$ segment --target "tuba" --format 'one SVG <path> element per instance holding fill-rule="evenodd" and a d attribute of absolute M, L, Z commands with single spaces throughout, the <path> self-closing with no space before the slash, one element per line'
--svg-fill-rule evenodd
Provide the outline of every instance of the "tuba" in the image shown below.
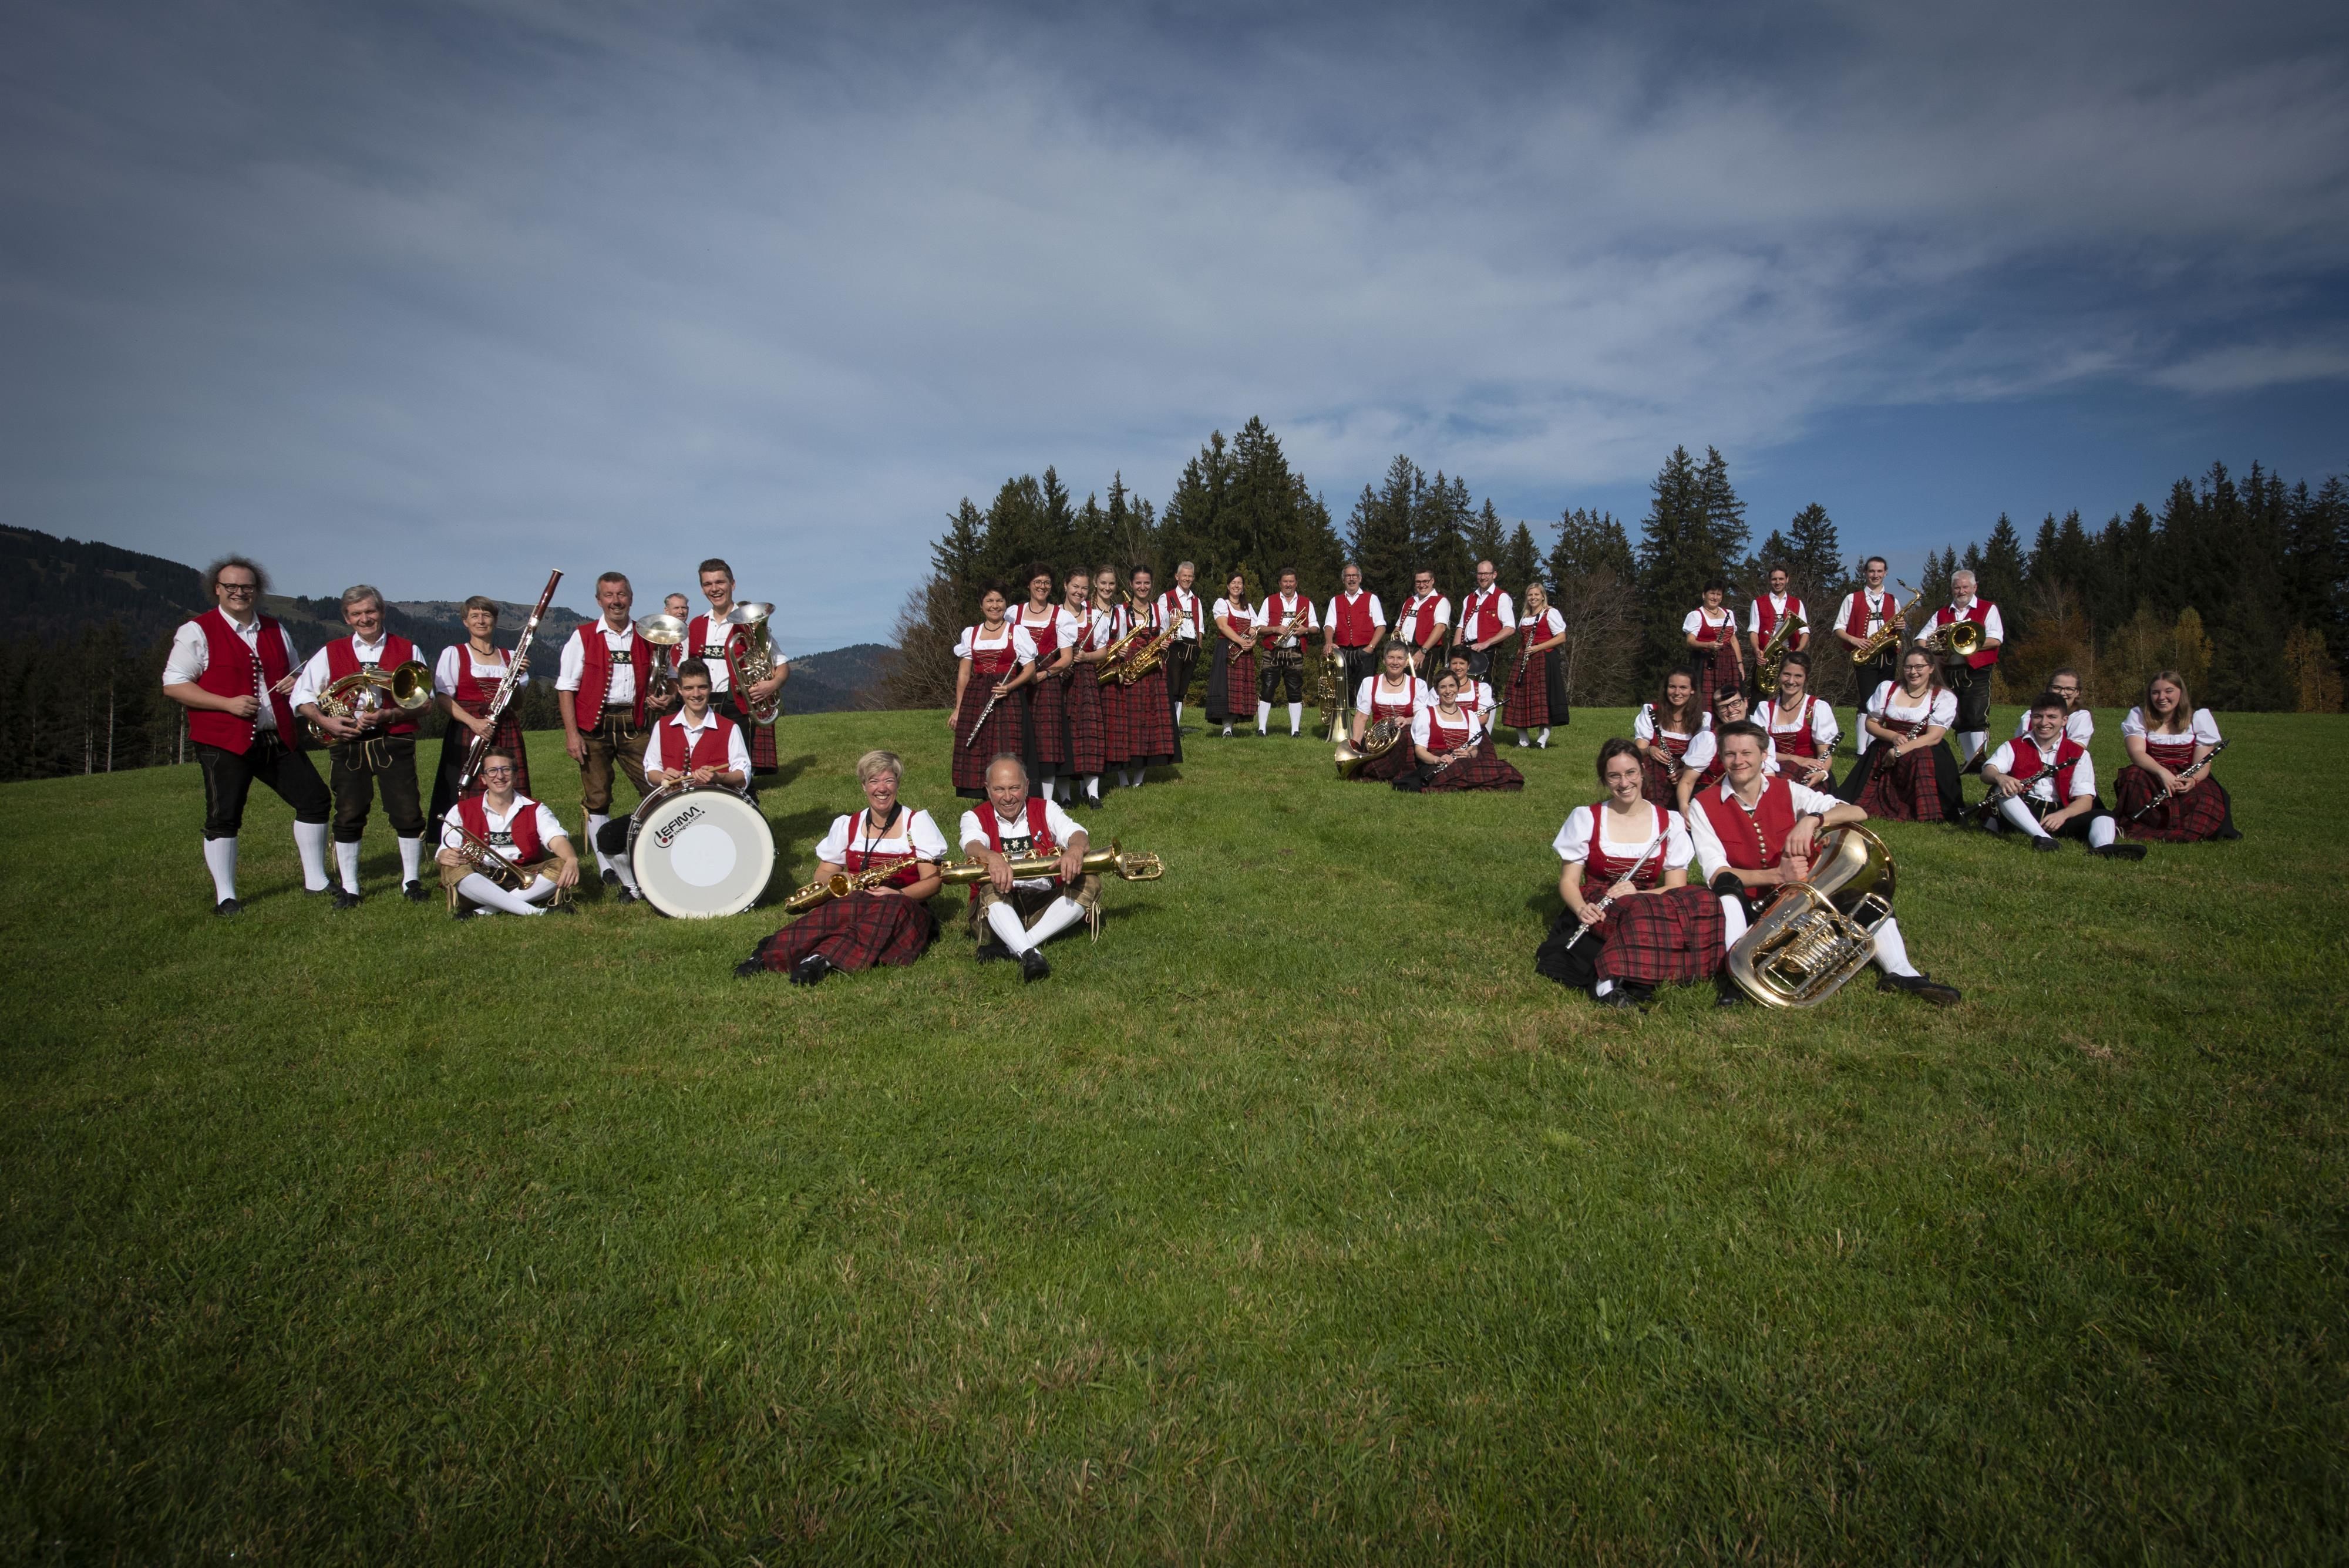
<path fill-rule="evenodd" d="M 410 713 L 425 708 L 431 700 L 432 674 L 422 661 L 410 659 L 388 671 L 366 668 L 333 682 L 318 696 L 316 705 L 323 713 L 347 720 L 359 720 L 381 713 L 388 705 Z M 308 731 L 318 743 L 328 746 L 339 743 L 321 727 L 312 722 Z"/>
<path fill-rule="evenodd" d="M 1823 1002 L 1873 960 L 1873 932 L 1890 916 L 1895 880 L 1892 858 L 1880 838 L 1855 824 L 1822 833 L 1811 879 L 1786 885 L 1765 911 L 1727 951 L 1727 972 L 1743 992 L 1763 1006 L 1782 1009 L 1808 1008 Z"/>
<path fill-rule="evenodd" d="M 1352 779 L 1366 763 L 1386 754 L 1403 740 L 1409 730 L 1408 721 L 1388 718 L 1375 721 L 1366 729 L 1359 749 L 1344 739 L 1339 742 L 1334 756 L 1338 775 L 1342 779 Z"/>
<path fill-rule="evenodd" d="M 670 667 L 668 650 L 685 642 L 688 633 L 688 623 L 680 618 L 666 614 L 644 617 L 636 623 L 638 635 L 662 651 L 654 657 L 648 676 L 647 697 L 648 701 L 664 699 L 674 690 L 675 679 Z"/>
<path fill-rule="evenodd" d="M 762 702 L 754 702 L 747 696 L 747 689 L 773 674 L 774 663 L 769 649 L 766 625 L 775 607 L 768 603 L 737 603 L 718 623 L 739 630 L 740 637 L 729 636 L 726 655 L 732 689 L 740 693 L 745 713 L 752 724 L 771 726 L 781 713 L 780 691 Z"/>
<path fill-rule="evenodd" d="M 1807 629 L 1804 618 L 1791 611 L 1775 621 L 1770 637 L 1764 643 L 1761 653 L 1759 679 L 1762 691 L 1766 696 L 1776 692 L 1779 673 L 1793 638 Z"/>

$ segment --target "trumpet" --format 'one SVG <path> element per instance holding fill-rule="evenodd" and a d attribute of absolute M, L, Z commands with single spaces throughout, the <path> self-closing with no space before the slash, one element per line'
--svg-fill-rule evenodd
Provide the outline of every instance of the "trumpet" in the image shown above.
<path fill-rule="evenodd" d="M 332 682 L 317 698 L 316 705 L 322 714 L 366 723 L 383 712 L 388 705 L 410 713 L 429 705 L 431 696 L 431 671 L 423 662 L 410 659 L 388 671 L 367 668 Z M 311 722 L 308 731 L 320 744 L 331 746 L 339 742 L 319 724 Z"/>
<path fill-rule="evenodd" d="M 732 688 L 740 694 L 749 722 L 761 726 L 773 725 L 781 711 L 780 691 L 761 701 L 752 701 L 747 689 L 771 677 L 775 668 L 765 628 L 775 608 L 771 603 L 737 603 L 718 623 L 736 629 L 740 636 L 730 635 L 725 649 Z"/>
<path fill-rule="evenodd" d="M 1851 661 L 1855 666 L 1864 666 L 1878 658 L 1888 648 L 1895 646 L 1907 636 L 1907 618 L 1913 611 L 1921 597 L 1913 592 L 1908 607 L 1899 606 L 1897 595 L 1889 596 L 1890 608 L 1884 626 L 1852 651 Z M 1906 590 L 1909 585 L 1896 579 L 1898 587 Z"/>

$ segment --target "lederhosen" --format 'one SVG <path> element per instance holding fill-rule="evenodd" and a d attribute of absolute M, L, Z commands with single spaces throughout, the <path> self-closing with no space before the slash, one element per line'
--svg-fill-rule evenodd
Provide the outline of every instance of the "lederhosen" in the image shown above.
<path fill-rule="evenodd" d="M 861 889 L 844 898 L 827 900 L 770 935 L 756 947 L 751 958 L 769 971 L 789 971 L 812 954 L 821 953 L 832 966 L 845 971 L 913 964 L 938 935 L 937 923 L 926 902 Z M 881 841 L 865 811 L 856 816 L 866 833 L 865 847 L 859 847 L 853 836 L 842 863 L 848 875 L 856 877 L 874 866 L 902 858 L 904 863 L 878 886 L 907 888 L 918 880 L 918 868 L 911 840 L 911 811 L 899 802 L 893 809 L 892 826 L 900 812 L 907 818 L 905 856 L 883 855 L 873 846 Z"/>
<path fill-rule="evenodd" d="M 748 649 L 743 628 L 726 625 L 718 616 L 705 613 L 689 620 L 686 649 L 713 669 L 727 671 L 727 690 L 713 692 L 712 709 L 733 720 L 744 732 L 753 774 L 774 773 L 780 764 L 773 726 L 752 722 L 746 696 L 738 688 L 728 651 Z"/>
<path fill-rule="evenodd" d="M 334 798 L 334 840 L 341 844 L 360 843 L 379 780 L 386 815 L 398 837 L 416 838 L 425 832 L 423 803 L 416 774 L 414 753 L 417 722 L 401 711 L 386 708 L 391 717 L 362 737 L 336 742 L 329 746 L 329 781 Z M 360 660 L 356 652 L 356 637 L 345 637 L 326 645 L 327 686 L 368 669 L 394 670 L 416 658 L 413 644 L 404 638 L 387 633 L 381 645 L 378 664 Z"/>
<path fill-rule="evenodd" d="M 1217 628 L 1206 691 L 1206 717 L 1218 725 L 1246 723 L 1254 717 L 1257 686 L 1257 662 L 1253 649 L 1243 651 Z M 1228 618 L 1235 624 L 1254 627 L 1254 611 L 1250 607 L 1227 605 Z"/>
<path fill-rule="evenodd" d="M 1951 673 L 1950 686 L 1959 699 L 1953 730 L 1965 732 L 1984 732 L 1990 728 L 1991 672 L 1999 660 L 1999 650 L 1984 647 L 1971 655 Z M 1989 603 L 1978 597 L 1961 617 L 1952 605 L 1936 611 L 1932 624 L 1937 627 L 1948 626 L 1961 618 L 1983 628 L 1986 637 Z"/>
<path fill-rule="evenodd" d="M 538 803 L 518 791 L 504 828 L 492 827 L 481 793 L 471 793 L 452 805 L 466 828 L 523 870 L 536 872 L 555 867 L 556 859 L 538 834 L 535 819 Z M 454 866 L 439 863 L 440 877 L 452 913 L 471 903 L 458 891 L 463 878 L 476 870 L 470 863 Z M 558 888 L 548 902 L 550 908 L 569 900 L 572 890 Z M 446 823 L 445 814 L 437 821 Z"/>
<path fill-rule="evenodd" d="M 1643 799 L 1666 809 L 1677 809 L 1677 792 L 1674 772 L 1660 762 L 1641 754 Z M 1693 732 L 1685 735 L 1668 732 L 1662 725 L 1660 709 L 1652 702 L 1644 705 L 1652 732 L 1648 744 L 1670 756 L 1678 765 L 1693 738 Z M 1697 722 L 1700 729 L 1705 726 L 1702 714 Z"/>
<path fill-rule="evenodd" d="M 1050 832 L 1045 801 L 1034 796 L 1026 801 L 1026 836 L 1004 836 L 992 801 L 984 802 L 975 814 L 986 831 L 990 849 L 1014 861 L 1058 854 L 1060 847 Z M 1009 896 L 997 893 L 991 882 L 984 878 L 971 885 L 966 922 L 969 933 L 982 941 L 987 936 L 986 910 L 1008 897 L 1024 926 L 1030 928 L 1064 889 L 1061 884 L 1047 889 L 1022 888 L 1015 884 Z M 1101 877 L 1087 872 L 1066 893 L 1084 910 L 1089 927 L 1096 940 L 1099 932 Z"/>
<path fill-rule="evenodd" d="M 289 699 L 274 690 L 293 669 L 281 623 L 265 614 L 256 617 L 255 649 L 247 646 L 220 608 L 192 618 L 206 638 L 207 663 L 193 683 L 209 693 L 228 698 L 251 694 L 269 705 L 275 730 L 215 709 L 188 709 L 186 721 L 205 788 L 206 809 L 203 836 L 208 840 L 237 837 L 251 784 L 258 780 L 288 804 L 297 823 L 318 825 L 329 821 L 332 801 L 312 762 L 300 751 L 301 738 Z"/>
<path fill-rule="evenodd" d="M 1409 730 L 1425 684 L 1415 676 L 1407 674 L 1402 696 L 1391 699 L 1385 691 L 1383 674 L 1373 686 L 1365 732 L 1367 737 L 1369 727 L 1383 720 L 1399 720 L 1404 732 L 1396 743 L 1381 755 L 1366 762 L 1355 775 L 1355 779 L 1391 783 L 1419 767 Z"/>
<path fill-rule="evenodd" d="M 1697 699 L 1705 712 L 1712 712 L 1716 691 L 1738 688 L 1741 668 L 1735 645 L 1737 632 L 1734 615 L 1724 607 L 1723 620 L 1716 625 L 1702 608 L 1699 608 L 1700 626 L 1696 636 L 1706 647 L 1691 650 L 1690 671 L 1697 686 Z"/>
<path fill-rule="evenodd" d="M 1098 663 L 1072 662 L 1063 680 L 1068 771 L 1081 776 L 1098 775 L 1105 766 L 1106 737 Z M 1093 639 L 1096 614 L 1090 607 L 1072 614 L 1079 626 L 1076 646 L 1081 652 L 1097 650 Z"/>
<path fill-rule="evenodd" d="M 2044 827 L 2044 818 L 2071 803 L 2076 766 L 2087 751 L 2067 734 L 2059 734 L 2055 750 L 2056 771 L 2052 778 L 2053 799 L 2041 799 L 2033 790 L 2015 797 Z M 2027 735 L 2007 742 L 2014 768 L 2010 774 L 2021 783 L 2033 780 L 2050 761 L 2033 738 Z M 2050 831 L 2055 836 L 2087 840 L 2091 825 L 2097 816 L 2107 815 L 2100 800 L 2092 797 L 2089 806 Z M 2001 813 L 1992 812 L 1988 821 L 1995 830 L 2009 826 Z"/>
<path fill-rule="evenodd" d="M 650 791 L 642 767 L 647 741 L 647 694 L 655 648 L 630 627 L 625 648 L 613 650 L 607 639 L 608 624 L 601 618 L 579 627 L 574 634 L 582 639 L 581 683 L 574 695 L 574 720 L 585 743 L 581 769 L 583 809 L 591 815 L 607 815 L 614 802 L 613 774 L 616 771 L 627 776 L 640 800 Z M 624 662 L 630 668 L 635 684 L 633 699 L 624 703 L 607 702 L 613 668 Z"/>
<path fill-rule="evenodd" d="M 1045 673 L 1060 651 L 1058 622 L 1061 610 L 1056 603 L 1048 607 L 1047 619 L 1040 625 L 1027 624 L 1028 606 L 1022 606 L 1012 624 L 1026 629 L 1036 645 L 1038 676 L 1016 695 L 1024 709 L 1024 754 L 1032 778 L 1061 771 L 1069 755 L 1067 705 L 1070 677 L 1082 668 L 1072 664 L 1063 673 Z"/>
<path fill-rule="evenodd" d="M 995 685 L 1016 675 L 1019 669 L 1015 628 L 1008 618 L 1003 625 L 1001 644 L 984 648 L 978 642 L 984 627 L 971 628 L 971 672 L 954 722 L 951 774 L 957 794 L 968 798 L 984 798 L 987 769 L 992 758 L 1002 753 L 1019 754 L 1021 725 L 1016 694 L 993 702 L 992 711 L 988 711 Z M 983 725 L 978 722 L 981 712 L 988 712 Z"/>
<path fill-rule="evenodd" d="M 1262 656 L 1257 659 L 1260 701 L 1272 703 L 1303 701 L 1304 629 L 1286 638 L 1274 639 L 1268 644 L 1261 636 L 1257 647 Z M 1269 595 L 1261 619 L 1263 632 L 1295 618 L 1309 608 L 1309 601 L 1300 593 L 1292 605 L 1284 604 L 1281 594 Z M 1309 623 L 1309 614 L 1300 618 Z"/>
<path fill-rule="evenodd" d="M 447 812 L 458 800 L 457 787 L 474 734 L 466 725 L 451 722 L 445 730 L 429 815 L 432 822 L 445 822 Z M 484 686 L 475 673 L 470 641 L 456 648 L 457 675 L 451 703 L 475 718 L 486 718 L 495 697 L 495 687 Z M 515 772 L 513 785 L 516 794 L 528 796 L 531 784 L 523 731 L 514 707 L 511 703 L 492 729 L 490 746 L 512 753 Z M 480 794 L 485 786 L 477 775 L 466 794 Z"/>
<path fill-rule="evenodd" d="M 1831 758 L 1821 751 L 1814 732 L 1814 705 L 1819 701 L 1806 691 L 1798 715 L 1798 727 L 1795 730 L 1777 729 L 1776 722 L 1782 715 L 1777 699 L 1772 698 L 1768 703 L 1770 713 L 1765 727 L 1770 742 L 1781 758 L 1791 756 L 1810 760 L 1826 760 L 1831 764 L 1819 784 L 1806 786 L 1834 794 L 1836 784 L 1832 772 Z"/>
<path fill-rule="evenodd" d="M 2129 838 L 2166 842 L 2191 842 L 2213 838 L 2231 825 L 2231 805 L 2227 793 L 2207 767 L 2191 790 L 2176 794 L 2141 818 L 2135 817 L 2160 791 L 2158 781 L 2150 771 L 2132 762 L 2122 768 L 2115 781 L 2118 830 Z M 2190 765 L 2199 744 L 2190 729 L 2182 736 L 2158 735 L 2149 732 L 2144 738 L 2149 758 L 2176 775 Z"/>
<path fill-rule="evenodd" d="M 1182 606 L 1178 589 L 1169 589 L 1159 600 L 1161 614 L 1186 620 L 1195 636 L 1187 640 L 1179 635 L 1169 643 L 1163 657 L 1164 679 L 1171 703 L 1185 701 L 1206 632 L 1204 598 L 1195 591 L 1191 591 L 1191 603 L 1187 609 Z"/>
<path fill-rule="evenodd" d="M 1962 805 L 1956 763 L 1946 735 L 1931 747 L 1910 751 L 1897 762 L 1887 764 L 1894 743 L 1875 736 L 1837 793 L 1839 798 L 1860 805 L 1871 816 L 1907 821 L 1954 820 Z M 1931 707 L 1943 689 L 1936 680 L 1925 695 L 1925 712 L 1918 717 L 1894 716 L 1890 707 L 1904 695 L 1897 687 L 1885 697 L 1885 714 L 1880 722 L 1889 728 L 1912 728 L 1920 723 L 1930 726 Z"/>

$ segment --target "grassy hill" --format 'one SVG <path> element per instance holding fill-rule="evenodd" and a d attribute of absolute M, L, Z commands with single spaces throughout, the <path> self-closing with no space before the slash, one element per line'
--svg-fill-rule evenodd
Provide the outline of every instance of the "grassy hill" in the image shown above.
<path fill-rule="evenodd" d="M 2228 715 L 2241 844 L 2156 850 L 2137 867 L 1893 825 L 1910 948 L 1969 999 L 1947 1013 L 1857 983 L 1816 1013 L 1722 1012 L 1682 992 L 1644 1017 L 1601 1012 L 1530 971 L 1555 902 L 1551 838 L 1623 714 L 1582 713 L 1516 797 L 1414 798 L 1334 780 L 1322 745 L 1194 738 L 1182 782 L 1114 798 L 1090 825 L 1167 857 L 1164 881 L 1110 888 L 1103 940 L 1055 944 L 1053 978 L 1031 987 L 950 937 L 916 967 L 799 988 L 728 972 L 775 917 L 678 923 L 605 903 L 575 919 L 458 923 L 388 898 L 393 846 L 376 826 L 366 906 L 339 918 L 300 896 L 284 807 L 255 801 L 240 920 L 207 916 L 192 767 L 0 787 L 21 834 L 0 920 L 19 979 L 5 1041 L 0 1224 L 0 1554 L 26 1559 L 915 1561 L 919 1560 L 2337 1560 L 2349 1428 L 2344 1168 L 2344 843 L 2327 805 L 2342 720 Z M 946 815 L 944 715 L 889 712 L 784 721 L 786 782 L 765 794 L 792 882 L 874 743 L 914 759 L 907 798 Z M 553 737 L 533 737 L 546 796 L 576 816 Z"/>

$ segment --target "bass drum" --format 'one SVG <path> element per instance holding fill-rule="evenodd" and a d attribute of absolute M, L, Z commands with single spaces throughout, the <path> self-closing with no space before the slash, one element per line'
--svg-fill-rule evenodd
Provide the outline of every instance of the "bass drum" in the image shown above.
<path fill-rule="evenodd" d="M 767 886 L 776 860 L 772 830 L 758 808 L 736 792 L 718 785 L 682 786 L 673 784 L 657 789 L 641 804 L 630 820 L 626 851 L 642 896 L 663 914 L 686 919 L 735 915 L 750 908 Z"/>

